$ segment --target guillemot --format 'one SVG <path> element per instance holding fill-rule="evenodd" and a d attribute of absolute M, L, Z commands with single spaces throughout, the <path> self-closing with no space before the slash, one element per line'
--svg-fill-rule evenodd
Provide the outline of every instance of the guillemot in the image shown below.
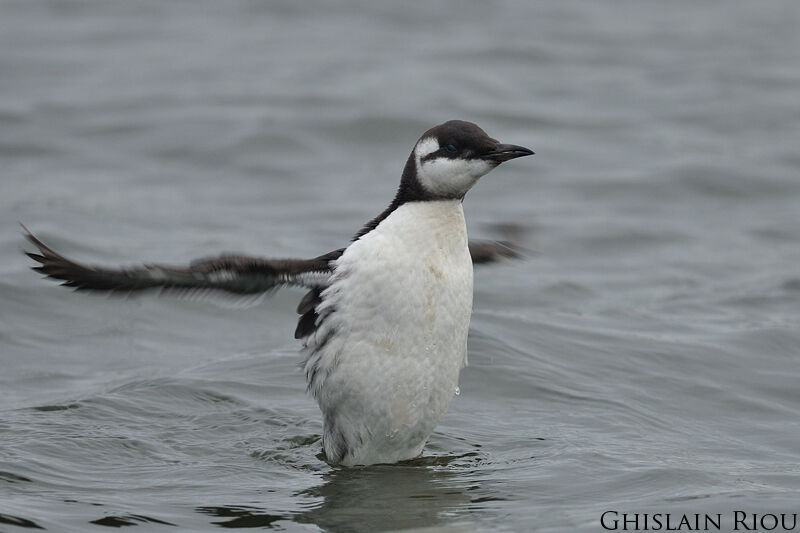
<path fill-rule="evenodd" d="M 427 130 L 417 141 L 405 165 L 398 190 L 391 204 L 358 232 L 348 246 L 311 259 L 272 259 L 233 255 L 198 260 L 185 267 L 151 264 L 128 268 L 105 268 L 75 262 L 54 251 L 24 228 L 28 239 L 39 251 L 26 254 L 40 264 L 33 268 L 78 290 L 130 293 L 147 289 L 215 289 L 237 294 L 263 293 L 286 285 L 309 289 L 296 308 L 300 316 L 294 337 L 302 341 L 307 385 L 323 413 L 323 448 L 328 462 L 345 466 L 392 463 L 417 457 L 456 393 L 460 372 L 467 362 L 467 337 L 473 298 L 473 264 L 516 254 L 514 248 L 503 242 L 468 242 L 462 200 L 478 179 L 505 161 L 534 153 L 528 148 L 498 142 L 473 123 L 454 119 Z"/>

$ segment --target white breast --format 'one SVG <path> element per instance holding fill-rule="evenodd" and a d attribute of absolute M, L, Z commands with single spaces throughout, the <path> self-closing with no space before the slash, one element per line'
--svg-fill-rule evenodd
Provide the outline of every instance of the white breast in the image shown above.
<path fill-rule="evenodd" d="M 472 304 L 472 268 L 461 201 L 457 200 L 406 203 L 394 211 L 374 229 L 349 246 L 337 262 L 330 287 L 323 292 L 323 302 L 317 306 L 321 324 L 307 341 L 307 371 L 310 389 L 317 398 L 325 418 L 324 447 L 329 460 L 347 465 L 397 461 L 417 456 L 454 396 L 460 370 L 466 363 L 466 343 Z"/>

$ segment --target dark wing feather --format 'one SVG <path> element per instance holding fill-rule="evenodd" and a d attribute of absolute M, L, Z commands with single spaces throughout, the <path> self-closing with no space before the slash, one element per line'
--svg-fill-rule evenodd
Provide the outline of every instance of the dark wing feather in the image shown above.
<path fill-rule="evenodd" d="M 517 258 L 521 256 L 520 249 L 514 243 L 507 241 L 469 240 L 469 249 L 473 264 L 481 264 L 493 262 L 506 258 Z"/>
<path fill-rule="evenodd" d="M 73 287 L 77 290 L 129 293 L 149 289 L 214 289 L 242 295 L 266 292 L 281 286 L 296 286 L 314 288 L 324 284 L 330 273 L 330 262 L 341 256 L 342 249 L 311 259 L 271 259 L 234 255 L 227 255 L 194 261 L 188 267 L 151 264 L 127 268 L 103 268 L 74 261 L 58 253 L 34 236 L 24 226 L 26 238 L 38 249 L 38 253 L 26 254 L 40 265 L 32 268 L 51 278 L 63 281 L 62 285 Z"/>
<path fill-rule="evenodd" d="M 473 264 L 482 264 L 494 262 L 506 258 L 519 258 L 532 253 L 523 244 L 526 240 L 526 234 L 529 228 L 518 224 L 510 223 L 494 224 L 491 226 L 494 232 L 499 234 L 502 240 L 469 240 L 469 248 Z"/>
<path fill-rule="evenodd" d="M 186 267 L 152 264 L 123 268 L 103 268 L 74 261 L 53 250 L 23 227 L 26 239 L 38 249 L 38 253 L 26 252 L 29 257 L 38 263 L 33 269 L 52 279 L 61 280 L 63 285 L 79 290 L 127 294 L 150 289 L 220 290 L 239 295 L 263 293 L 284 286 L 298 286 L 310 289 L 297 307 L 300 317 L 294 338 L 307 338 L 318 326 L 317 305 L 322 301 L 321 294 L 326 287 L 331 270 L 331 263 L 342 255 L 344 248 L 310 259 L 270 259 L 236 255 L 226 255 L 194 261 Z M 523 249 L 519 244 L 521 232 L 520 227 L 507 225 L 500 228 L 506 239 L 498 241 L 485 240 L 468 242 L 473 264 L 483 264 L 522 256 Z"/>

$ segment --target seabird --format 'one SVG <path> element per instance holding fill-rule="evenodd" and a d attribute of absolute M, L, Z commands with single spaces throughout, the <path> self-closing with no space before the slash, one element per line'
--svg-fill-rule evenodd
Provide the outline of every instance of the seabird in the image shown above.
<path fill-rule="evenodd" d="M 397 192 L 391 204 L 358 232 L 348 246 L 311 259 L 271 259 L 229 254 L 196 261 L 187 266 L 148 264 L 131 268 L 105 268 L 76 262 L 54 251 L 25 229 L 26 237 L 39 251 L 26 254 L 40 264 L 32 268 L 75 289 L 126 294 L 149 289 L 216 289 L 236 294 L 260 294 L 285 285 L 309 289 L 298 305 L 299 320 L 294 337 L 302 341 L 307 385 L 324 415 L 323 448 L 328 462 L 346 466 L 392 463 L 417 457 L 457 391 L 460 371 L 467 363 L 467 338 L 473 299 L 473 264 L 517 255 L 513 245 L 501 242 L 468 242 L 462 200 L 478 179 L 505 161 L 535 153 L 528 148 L 498 142 L 473 123 L 453 119 L 428 130 L 417 141 L 405 165 Z"/>

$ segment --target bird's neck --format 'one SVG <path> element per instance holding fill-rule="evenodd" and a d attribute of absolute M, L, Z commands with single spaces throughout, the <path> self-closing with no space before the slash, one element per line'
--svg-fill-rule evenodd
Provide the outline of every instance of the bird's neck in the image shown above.
<path fill-rule="evenodd" d="M 388 207 L 380 214 L 369 222 L 355 235 L 353 240 L 356 240 L 375 228 L 391 214 L 401 206 L 407 203 L 415 202 L 442 201 L 425 190 L 417 178 L 417 173 L 416 162 L 412 151 L 409 157 L 404 168 L 401 178 L 400 183 L 394 198 Z M 459 202 L 463 201 L 463 198 L 455 199 Z"/>

